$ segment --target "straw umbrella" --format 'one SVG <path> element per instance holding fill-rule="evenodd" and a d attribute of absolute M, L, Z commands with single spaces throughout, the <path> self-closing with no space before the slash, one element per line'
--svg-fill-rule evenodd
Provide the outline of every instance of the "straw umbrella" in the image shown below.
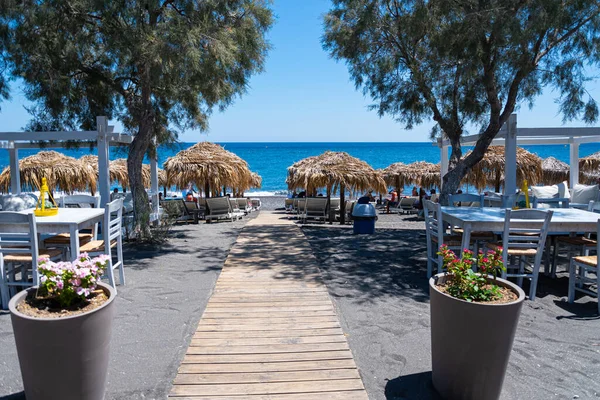
<path fill-rule="evenodd" d="M 559 160 L 551 156 L 542 160 L 542 178 L 541 183 L 548 185 L 559 183 L 569 179 L 570 168 L 568 164 Z"/>
<path fill-rule="evenodd" d="M 308 191 L 321 187 L 326 187 L 328 196 L 339 187 L 340 193 L 340 223 L 345 224 L 345 203 L 344 198 L 346 189 L 365 191 L 364 190 L 373 189 L 381 193 L 386 191 L 385 182 L 379 173 L 368 164 L 344 152 L 335 152 L 328 151 L 318 156 L 309 157 L 299 161 L 288 168 L 288 175 L 287 182 L 290 189 L 304 188 Z"/>
<path fill-rule="evenodd" d="M 200 142 L 189 148 L 181 151 L 174 156 L 169 158 L 164 164 L 164 169 L 166 173 L 166 180 L 170 183 L 182 188 L 193 182 L 199 188 L 204 188 L 207 198 L 211 189 L 216 190 L 221 187 L 242 188 L 250 182 L 251 174 L 246 162 L 236 155 L 226 150 L 222 146 L 208 142 Z"/>
<path fill-rule="evenodd" d="M 473 183 L 478 190 L 482 190 L 486 187 L 492 184 L 497 192 L 504 181 L 504 175 L 506 160 L 503 146 L 490 146 L 486 152 L 482 160 L 473 167 L 469 175 L 469 181 Z M 542 180 L 542 165 L 541 158 L 533 154 L 522 148 L 517 148 L 517 153 L 516 158 L 517 183 L 520 187 L 525 179 L 533 185 Z"/>
<path fill-rule="evenodd" d="M 407 185 L 414 184 L 424 187 L 439 186 L 440 184 L 440 165 L 421 161 L 420 161 L 409 164 L 405 164 L 400 162 L 392 164 L 384 169 L 381 172 L 386 183 L 390 186 L 394 186 L 397 188 L 401 188 Z"/>
<path fill-rule="evenodd" d="M 128 171 L 127 166 L 127 160 L 123 158 L 109 161 L 109 175 L 111 182 L 118 182 L 122 187 L 127 188 L 129 187 Z M 98 174 L 98 157 L 94 155 L 85 155 L 79 159 L 93 169 L 97 177 Z M 143 164 L 142 169 L 142 177 L 144 186 L 148 188 L 151 186 L 151 172 L 149 164 Z M 159 178 L 159 185 L 163 186 L 167 186 L 166 177 L 165 173 L 160 169 L 158 170 Z"/>
<path fill-rule="evenodd" d="M 20 181 L 22 186 L 36 190 L 41 186 L 42 178 L 46 178 L 48 186 L 51 190 L 58 189 L 68 192 L 72 192 L 76 190 L 85 190 L 89 187 L 95 188 L 96 184 L 96 176 L 93 170 L 79 160 L 54 151 L 42 151 L 34 155 L 23 158 L 19 162 Z M 6 167 L 0 175 L 0 189 L 5 192 L 8 192 L 10 185 L 10 167 Z"/>

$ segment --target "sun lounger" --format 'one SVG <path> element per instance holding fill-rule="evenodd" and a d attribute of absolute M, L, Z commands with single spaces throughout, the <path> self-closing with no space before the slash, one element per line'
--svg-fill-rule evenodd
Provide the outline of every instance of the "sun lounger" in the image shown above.
<path fill-rule="evenodd" d="M 419 211 L 413 207 L 418 200 L 418 197 L 403 197 L 405 198 L 401 198 L 399 202 L 397 207 L 395 208 L 390 207 L 390 212 L 393 209 L 398 211 L 398 213 L 407 214 L 416 213 Z"/>
<path fill-rule="evenodd" d="M 252 207 L 255 210 L 260 210 L 261 206 L 261 200 L 257 198 L 254 198 L 249 201 L 251 201 Z"/>
<path fill-rule="evenodd" d="M 285 203 L 284 205 L 285 209 L 287 212 L 291 212 L 293 211 L 293 207 L 294 201 L 296 199 L 289 198 L 291 199 L 285 199 Z"/>
<path fill-rule="evenodd" d="M 305 223 L 307 219 L 322 219 L 324 223 L 327 218 L 327 213 L 328 199 L 324 197 L 319 197 L 317 198 L 306 198 L 304 211 L 300 217 L 303 223 Z"/>
<path fill-rule="evenodd" d="M 331 198 L 330 201 L 328 209 L 329 209 L 329 220 L 330 222 L 335 221 L 338 216 L 339 216 L 340 210 L 340 199 L 338 198 Z"/>
<path fill-rule="evenodd" d="M 243 198 L 238 198 L 234 200 L 236 200 L 239 210 L 243 212 L 247 215 L 248 214 L 252 211 L 252 207 L 249 205 L 248 200 L 249 199 Z"/>
<path fill-rule="evenodd" d="M 184 213 L 188 216 L 197 224 L 201 214 L 203 214 L 202 210 L 200 210 L 196 202 L 192 201 L 182 200 L 184 203 Z"/>
<path fill-rule="evenodd" d="M 209 222 L 213 220 L 225 219 L 229 219 L 233 222 L 238 217 L 233 214 L 231 207 L 230 202 L 228 197 L 216 197 L 206 199 L 207 211 L 205 215 L 205 219 Z"/>
<path fill-rule="evenodd" d="M 235 217 L 240 219 L 245 215 L 244 211 L 241 210 L 238 205 L 237 199 L 235 199 L 229 198 L 230 207 L 230 211 Z"/>
<path fill-rule="evenodd" d="M 299 219 L 301 215 L 304 214 L 306 202 L 306 198 L 297 198 L 294 204 L 295 205 L 294 212 Z"/>

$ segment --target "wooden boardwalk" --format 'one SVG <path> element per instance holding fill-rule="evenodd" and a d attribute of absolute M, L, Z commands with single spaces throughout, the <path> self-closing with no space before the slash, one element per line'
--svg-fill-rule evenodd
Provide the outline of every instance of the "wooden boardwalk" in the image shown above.
<path fill-rule="evenodd" d="M 263 212 L 245 226 L 231 250 L 218 281 L 176 377 L 169 397 L 175 399 L 280 399 L 284 400 L 317 399 L 368 399 L 363 384 L 325 286 L 322 282 L 315 258 L 301 230 L 279 214 Z"/>

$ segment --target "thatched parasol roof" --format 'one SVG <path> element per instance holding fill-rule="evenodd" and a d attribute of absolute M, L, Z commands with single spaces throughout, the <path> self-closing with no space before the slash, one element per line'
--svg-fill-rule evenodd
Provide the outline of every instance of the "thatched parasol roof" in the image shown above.
<path fill-rule="evenodd" d="M 262 177 L 258 174 L 254 172 L 251 172 L 250 187 L 251 188 L 253 188 L 260 189 L 262 184 Z"/>
<path fill-rule="evenodd" d="M 72 192 L 76 190 L 85 190 L 89 187 L 95 187 L 96 183 L 96 176 L 92 170 L 87 165 L 76 159 L 54 151 L 42 151 L 34 155 L 19 160 L 20 181 L 22 186 L 36 190 L 41 186 L 42 178 L 46 177 L 48 186 L 51 190 L 58 189 L 68 192 Z M 10 185 L 10 167 L 6 167 L 0 175 L 0 189 L 4 192 L 8 192 Z"/>
<path fill-rule="evenodd" d="M 127 159 L 120 158 L 109 162 L 109 175 L 111 182 L 118 182 L 121 186 L 126 188 L 129 187 L 128 171 L 127 166 Z M 94 155 L 85 155 L 79 159 L 93 169 L 96 176 L 98 175 L 98 157 Z M 147 188 L 151 186 L 151 173 L 149 164 L 143 164 L 142 169 L 142 177 L 144 185 Z M 167 186 L 166 175 L 163 170 L 159 169 L 158 171 L 159 177 L 159 186 Z"/>
<path fill-rule="evenodd" d="M 378 192 L 383 193 L 387 192 L 385 183 L 381 175 L 368 164 L 344 152 L 335 152 L 328 151 L 318 156 L 309 157 L 299 161 L 288 168 L 288 176 L 287 181 L 289 189 L 306 189 L 311 190 L 322 187 L 332 188 L 334 192 L 338 186 L 342 185 L 347 189 L 362 191 L 372 189 Z"/>
<path fill-rule="evenodd" d="M 167 181 L 181 188 L 186 187 L 190 182 L 195 184 L 199 189 L 207 185 L 211 188 L 229 187 L 236 188 L 244 188 L 251 180 L 250 171 L 246 162 L 236 155 L 226 150 L 222 146 L 208 142 L 200 142 L 189 148 L 181 151 L 174 156 L 169 158 L 164 164 Z"/>
<path fill-rule="evenodd" d="M 505 151 L 503 146 L 490 146 L 481 161 L 475 165 L 469 174 L 468 179 L 469 183 L 473 183 L 478 190 L 483 190 L 487 186 L 494 186 L 497 192 L 500 190 L 500 185 L 504 183 L 505 159 Z M 534 185 L 542 181 L 542 165 L 541 158 L 533 154 L 522 148 L 517 147 L 517 185 L 520 187 L 525 179 L 527 180 L 529 185 Z"/>
<path fill-rule="evenodd" d="M 412 184 L 424 187 L 439 186 L 440 184 L 440 165 L 421 161 L 409 164 L 405 164 L 400 162 L 392 164 L 381 171 L 386 184 L 400 188 Z"/>
<path fill-rule="evenodd" d="M 597 152 L 590 155 L 579 160 L 579 167 L 580 171 L 587 172 L 587 173 L 596 174 L 600 173 L 600 152 Z"/>
<path fill-rule="evenodd" d="M 568 164 L 557 159 L 552 156 L 542 160 L 542 179 L 540 183 L 547 185 L 551 185 L 559 183 L 569 179 L 570 168 Z"/>

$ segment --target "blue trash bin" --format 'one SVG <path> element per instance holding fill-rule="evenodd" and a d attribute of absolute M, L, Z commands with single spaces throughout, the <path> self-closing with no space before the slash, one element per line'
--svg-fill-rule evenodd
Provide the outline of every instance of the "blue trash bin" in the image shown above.
<path fill-rule="evenodd" d="M 377 219 L 376 210 L 373 204 L 355 204 L 352 212 L 353 222 L 353 226 L 354 234 L 374 234 L 375 230 L 375 222 Z"/>

